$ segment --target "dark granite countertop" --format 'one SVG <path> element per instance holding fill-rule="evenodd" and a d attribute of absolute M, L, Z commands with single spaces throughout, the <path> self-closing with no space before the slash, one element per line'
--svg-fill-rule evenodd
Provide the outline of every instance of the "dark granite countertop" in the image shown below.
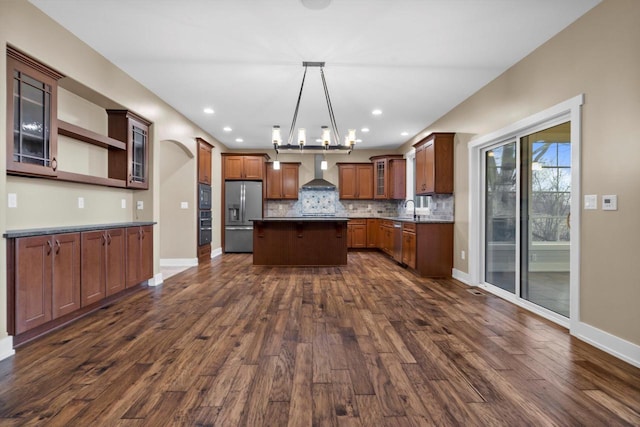
<path fill-rule="evenodd" d="M 140 221 L 136 222 L 111 223 L 105 224 L 85 225 L 73 226 L 64 226 L 28 229 L 14 230 L 7 230 L 3 235 L 3 237 L 8 239 L 15 238 L 57 234 L 79 232 L 100 230 L 107 229 L 132 227 L 139 226 L 153 225 L 157 222 Z"/>
<path fill-rule="evenodd" d="M 250 221 L 257 222 L 345 222 L 349 220 L 349 218 L 345 217 L 319 216 L 304 216 L 302 217 L 266 217 L 260 218 L 250 219 Z"/>

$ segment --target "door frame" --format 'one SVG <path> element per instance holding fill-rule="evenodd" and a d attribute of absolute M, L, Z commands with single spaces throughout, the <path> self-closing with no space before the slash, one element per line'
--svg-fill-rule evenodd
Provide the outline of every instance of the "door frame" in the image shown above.
<path fill-rule="evenodd" d="M 469 285 L 480 287 L 563 326 L 573 330 L 580 324 L 580 235 L 581 199 L 580 164 L 581 138 L 581 107 L 584 103 L 584 93 L 490 133 L 472 139 L 468 144 L 469 167 Z M 517 295 L 486 284 L 483 279 L 484 259 L 484 170 L 482 153 L 489 147 L 513 139 L 519 143 L 520 137 L 566 121 L 571 121 L 571 180 L 570 257 L 570 316 L 567 318 L 523 299 Z M 516 267 L 520 268 L 517 260 Z M 517 240 L 517 246 L 521 241 Z"/>

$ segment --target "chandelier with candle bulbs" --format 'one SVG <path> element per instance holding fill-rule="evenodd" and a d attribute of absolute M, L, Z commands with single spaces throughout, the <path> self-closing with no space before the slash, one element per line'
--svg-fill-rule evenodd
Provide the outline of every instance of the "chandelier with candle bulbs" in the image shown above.
<path fill-rule="evenodd" d="M 274 125 L 272 129 L 272 140 L 276 155 L 280 149 L 298 149 L 303 150 L 308 149 L 319 150 L 345 150 L 348 154 L 355 147 L 356 141 L 356 136 L 355 129 L 349 129 L 344 139 L 343 145 L 337 126 L 324 73 L 325 62 L 303 62 L 304 72 L 300 89 L 289 133 L 286 144 L 283 144 L 281 129 L 279 125 Z M 310 67 L 319 67 L 329 115 L 330 122 L 330 126 L 322 126 L 321 145 L 308 145 L 306 142 L 306 129 L 303 128 L 297 129 L 297 138 L 294 142 L 294 133 L 301 99 L 304 87 L 307 70 Z M 332 144 L 332 132 L 335 143 Z"/>

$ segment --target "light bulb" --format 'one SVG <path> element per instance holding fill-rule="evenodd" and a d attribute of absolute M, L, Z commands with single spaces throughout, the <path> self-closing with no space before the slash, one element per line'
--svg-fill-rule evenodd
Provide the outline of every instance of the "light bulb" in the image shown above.
<path fill-rule="evenodd" d="M 300 128 L 298 131 L 298 141 L 300 146 L 303 146 L 306 142 L 306 131 L 304 128 Z"/>
<path fill-rule="evenodd" d="M 272 141 L 274 145 L 280 145 L 282 140 L 281 135 L 280 126 L 276 125 L 274 125 L 272 129 Z"/>
<path fill-rule="evenodd" d="M 273 169 L 276 170 L 280 170 L 280 162 L 279 160 L 275 160 L 273 163 Z"/>

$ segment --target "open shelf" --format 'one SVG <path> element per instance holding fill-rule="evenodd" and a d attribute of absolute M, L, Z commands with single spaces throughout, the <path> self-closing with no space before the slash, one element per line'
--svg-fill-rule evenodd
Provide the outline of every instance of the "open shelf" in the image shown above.
<path fill-rule="evenodd" d="M 122 180 L 110 178 L 106 178 L 89 175 L 75 173 L 58 170 L 56 179 L 62 181 L 82 183 L 85 184 L 98 185 L 117 188 L 127 188 L 127 184 L 125 180 Z"/>
<path fill-rule="evenodd" d="M 97 133 L 67 122 L 57 119 L 58 133 L 62 135 L 98 146 L 104 148 L 108 148 L 110 147 L 122 150 L 126 150 L 126 143 L 120 141 Z"/>

